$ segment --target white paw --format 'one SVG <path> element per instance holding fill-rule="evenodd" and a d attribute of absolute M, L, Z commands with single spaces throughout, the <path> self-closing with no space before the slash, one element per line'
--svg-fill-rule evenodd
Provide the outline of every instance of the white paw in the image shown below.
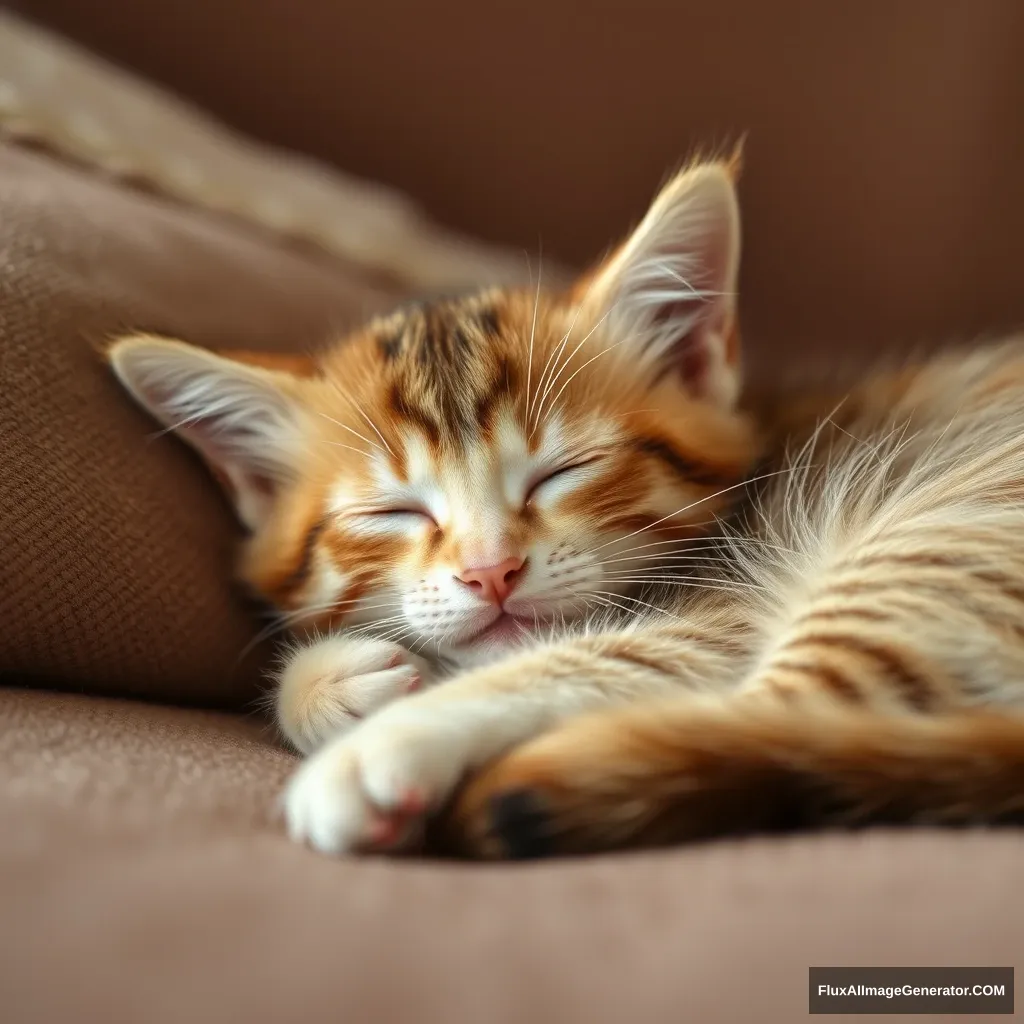
<path fill-rule="evenodd" d="M 329 738 L 350 729 L 361 719 L 387 704 L 416 690 L 423 684 L 426 663 L 397 644 L 370 638 L 350 637 L 343 634 L 325 637 L 300 647 L 288 657 L 279 675 L 276 702 L 278 725 L 291 744 L 305 755 L 318 748 Z"/>
<path fill-rule="evenodd" d="M 291 781 L 284 796 L 284 810 L 290 837 L 325 853 L 340 854 L 360 850 L 387 850 L 399 847 L 420 827 L 427 813 L 439 806 L 451 793 L 467 766 L 463 734 L 441 709 L 419 708 L 415 700 L 392 706 L 344 736 L 337 737 L 304 763 Z"/>

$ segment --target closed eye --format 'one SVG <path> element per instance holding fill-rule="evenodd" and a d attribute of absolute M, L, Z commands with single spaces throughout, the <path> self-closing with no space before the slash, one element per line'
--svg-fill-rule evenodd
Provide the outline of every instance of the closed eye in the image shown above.
<path fill-rule="evenodd" d="M 376 509 L 367 511 L 362 514 L 374 516 L 418 516 L 433 519 L 431 515 L 425 508 L 409 507 L 400 507 Z"/>
<path fill-rule="evenodd" d="M 436 521 L 431 513 L 421 506 L 405 506 L 385 507 L 360 510 L 357 514 L 362 517 L 369 519 L 389 521 L 397 523 L 404 520 L 409 521 L 415 518 L 432 523 L 436 525 Z"/>
<path fill-rule="evenodd" d="M 529 503 L 536 495 L 538 491 L 546 485 L 565 477 L 574 472 L 592 464 L 598 460 L 599 456 L 594 456 L 547 471 L 532 480 L 527 489 L 525 502 Z"/>

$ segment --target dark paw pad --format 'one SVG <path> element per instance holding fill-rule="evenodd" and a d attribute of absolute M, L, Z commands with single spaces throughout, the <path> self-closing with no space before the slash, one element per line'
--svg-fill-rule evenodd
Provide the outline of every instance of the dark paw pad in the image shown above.
<path fill-rule="evenodd" d="M 551 819 L 542 796 L 533 789 L 515 789 L 492 797 L 490 804 L 491 827 L 494 835 L 504 844 L 506 856 L 512 859 L 532 859 L 548 856 L 556 852 L 551 827 Z"/>

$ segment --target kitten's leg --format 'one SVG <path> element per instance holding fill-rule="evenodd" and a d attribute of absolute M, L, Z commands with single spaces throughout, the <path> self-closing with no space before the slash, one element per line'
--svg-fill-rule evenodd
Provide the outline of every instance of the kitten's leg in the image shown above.
<path fill-rule="evenodd" d="M 348 734 L 333 739 L 300 768 L 285 794 L 285 806 L 290 835 L 326 852 L 340 853 L 355 849 L 392 847 L 406 835 L 408 824 L 444 803 L 463 776 L 506 750 L 583 710 L 675 692 L 687 676 L 712 686 L 729 668 L 737 641 L 735 635 L 717 644 L 696 643 L 693 630 L 680 624 L 678 635 L 643 636 L 640 632 L 599 634 L 544 646 L 455 678 L 438 687 L 388 705 Z"/>
<path fill-rule="evenodd" d="M 894 715 L 817 704 L 794 711 L 775 702 L 698 697 L 583 716 L 510 752 L 470 780 L 435 826 L 440 847 L 479 858 L 525 858 L 666 845 L 740 835 L 786 832 L 803 828 L 849 828 L 909 823 L 938 826 L 1024 824 L 1024 714 L 979 709 L 950 711 L 934 715 Z"/>
<path fill-rule="evenodd" d="M 774 609 L 756 628 L 764 640 L 737 689 L 708 701 L 689 700 L 625 709 L 573 722 L 511 752 L 470 782 L 452 809 L 447 831 L 464 850 L 490 856 L 642 845 L 799 826 L 905 821 L 964 822 L 1016 820 L 1024 811 L 1024 601 L 1024 551 L 1019 542 L 1019 462 L 982 451 L 958 462 L 957 470 L 893 492 L 892 502 L 858 510 L 857 495 L 828 495 L 822 509 L 844 509 L 842 544 L 830 543 L 829 522 L 809 508 L 803 533 L 785 540 L 798 554 L 777 576 L 758 575 Z"/>
<path fill-rule="evenodd" d="M 889 570 L 869 594 L 849 589 L 840 566 L 834 591 L 824 584 L 811 601 L 779 602 L 780 616 L 748 667 L 737 661 L 735 681 L 717 694 L 691 695 L 583 716 L 515 749 L 488 766 L 459 793 L 437 830 L 445 843 L 461 852 L 486 857 L 543 855 L 649 845 L 862 820 L 904 820 L 928 807 L 908 800 L 907 787 L 884 800 L 886 772 L 903 781 L 922 798 L 936 791 L 920 784 L 932 769 L 918 758 L 917 717 L 955 713 L 967 700 L 943 650 L 972 632 L 977 642 L 999 619 L 971 621 L 972 608 L 962 580 L 950 579 L 943 586 L 951 619 L 918 621 L 919 607 Z M 942 736 L 960 727 L 946 719 L 944 728 L 925 736 L 933 752 Z M 957 763 L 970 760 L 965 748 Z M 1019 672 L 1024 678 L 1024 645 Z"/>
<path fill-rule="evenodd" d="M 278 725 L 286 738 L 300 753 L 309 754 L 331 737 L 350 729 L 361 719 L 394 700 L 405 696 L 434 681 L 437 671 L 427 660 L 394 643 L 373 638 L 336 634 L 311 640 L 289 649 L 285 654 L 277 679 L 275 706 Z"/>

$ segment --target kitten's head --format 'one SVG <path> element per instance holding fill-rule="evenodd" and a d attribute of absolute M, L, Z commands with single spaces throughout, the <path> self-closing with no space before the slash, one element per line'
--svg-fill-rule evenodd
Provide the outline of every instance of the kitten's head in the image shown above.
<path fill-rule="evenodd" d="M 739 240 L 738 213 L 730 166 L 712 162 L 687 169 L 665 187 L 631 237 L 567 293 L 500 291 L 401 310 L 344 338 L 313 360 L 225 353 L 218 355 L 175 341 L 139 336 L 117 341 L 109 354 L 118 377 L 141 404 L 198 450 L 225 488 L 250 534 L 241 563 L 241 577 L 299 626 L 371 623 L 408 645 L 471 661 L 508 645 L 537 624 L 561 622 L 610 606 L 629 607 L 629 592 L 657 574 L 667 552 L 703 531 L 734 494 L 721 492 L 741 479 L 755 455 L 752 428 L 734 406 L 740 380 L 735 301 Z"/>

